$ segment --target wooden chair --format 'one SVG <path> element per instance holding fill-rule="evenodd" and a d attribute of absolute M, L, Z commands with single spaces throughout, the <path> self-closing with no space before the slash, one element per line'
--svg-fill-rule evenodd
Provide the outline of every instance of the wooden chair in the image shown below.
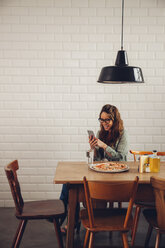
<path fill-rule="evenodd" d="M 123 246 L 124 248 L 128 248 L 127 232 L 132 228 L 133 222 L 132 214 L 131 214 L 134 201 L 138 185 L 139 178 L 137 176 L 134 181 L 122 182 L 92 182 L 87 181 L 86 177 L 84 177 L 83 182 L 84 183 L 85 197 L 87 209 L 80 210 L 80 216 L 82 223 L 86 230 L 86 233 L 83 248 L 87 247 L 88 241 L 89 239 L 89 248 L 93 247 L 94 234 L 98 232 L 105 231 L 118 231 L 122 234 Z M 124 208 L 111 208 L 97 209 L 99 208 L 94 209 L 93 204 L 93 200 L 99 200 L 104 200 L 108 201 L 109 200 L 113 202 L 116 201 L 125 201 L 129 202 L 128 209 Z"/>
<path fill-rule="evenodd" d="M 133 154 L 135 163 L 137 160 L 137 156 L 146 155 L 150 155 L 154 153 L 151 151 L 138 151 L 130 150 L 130 153 Z"/>
<path fill-rule="evenodd" d="M 134 223 L 132 231 L 132 235 L 131 235 L 132 237 L 131 244 L 133 247 L 134 243 L 137 230 L 138 224 L 139 219 L 141 210 L 143 208 L 154 208 L 155 206 L 154 202 L 137 202 L 135 201 L 136 208 L 135 211 L 134 219 Z M 133 154 L 134 158 L 134 161 L 137 161 L 137 156 L 146 155 L 144 154 L 149 155 L 154 153 L 151 151 L 138 151 L 130 150 L 130 153 Z M 165 152 L 157 152 L 157 155 L 160 156 L 165 156 Z"/>
<path fill-rule="evenodd" d="M 64 214 L 64 206 L 62 201 L 58 200 L 46 200 L 38 201 L 24 202 L 21 193 L 20 185 L 17 176 L 17 172 L 16 172 L 19 168 L 17 159 L 9 164 L 5 167 L 5 171 L 8 179 L 12 194 L 15 203 L 16 211 L 16 217 L 20 220 L 18 228 L 16 232 L 16 234 L 13 241 L 12 248 L 18 248 L 19 246 L 28 220 L 52 219 L 53 219 L 56 234 L 58 242 L 58 246 L 59 248 L 63 248 L 63 242 L 61 234 L 59 222 L 59 218 L 62 218 Z"/>
<path fill-rule="evenodd" d="M 143 213 L 145 217 L 149 224 L 149 226 L 145 242 L 145 247 L 148 247 L 149 242 L 153 228 L 156 229 L 157 234 L 156 237 L 155 248 L 158 248 L 160 243 L 160 238 L 161 234 L 165 233 L 165 179 L 163 179 L 156 177 L 152 177 L 151 176 L 150 181 L 154 190 L 155 199 L 156 209 L 147 209 L 143 210 Z"/>
<path fill-rule="evenodd" d="M 134 158 L 134 161 L 138 160 L 137 159 L 136 155 L 137 156 L 146 155 L 150 155 L 154 153 L 151 151 L 138 151 L 130 150 L 130 153 L 133 154 Z M 165 156 L 165 152 L 157 152 L 157 155 L 160 156 Z"/>

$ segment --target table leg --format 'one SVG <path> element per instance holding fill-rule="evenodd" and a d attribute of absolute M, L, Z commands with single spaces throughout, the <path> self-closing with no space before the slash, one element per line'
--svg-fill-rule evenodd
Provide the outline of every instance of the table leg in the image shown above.
<path fill-rule="evenodd" d="M 78 199 L 78 187 L 75 186 L 77 185 L 70 185 L 69 190 L 69 197 L 68 214 L 68 226 L 67 231 L 66 244 L 66 248 L 73 248 L 74 246 L 74 233 L 75 219 L 75 215 L 76 207 Z"/>

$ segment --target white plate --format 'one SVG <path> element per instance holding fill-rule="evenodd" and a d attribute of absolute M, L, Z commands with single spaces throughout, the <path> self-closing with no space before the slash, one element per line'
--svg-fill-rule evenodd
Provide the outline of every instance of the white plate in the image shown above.
<path fill-rule="evenodd" d="M 107 163 L 103 163 L 93 164 L 89 166 L 90 169 L 96 171 L 94 172 L 109 173 L 119 173 L 124 172 L 129 170 L 129 167 L 125 164 L 123 164 L 127 167 L 126 168 L 120 169 L 107 170 L 101 169 L 99 169 L 99 170 L 95 167 L 101 165 L 105 165 L 106 167 L 106 164 L 108 168 L 109 164 L 113 163 L 115 162 L 105 162 Z M 124 163 L 115 163 L 118 164 L 122 164 Z"/>

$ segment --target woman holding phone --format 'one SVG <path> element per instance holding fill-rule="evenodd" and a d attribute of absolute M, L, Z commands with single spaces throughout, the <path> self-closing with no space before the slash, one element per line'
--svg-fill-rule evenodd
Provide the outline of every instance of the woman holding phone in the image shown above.
<path fill-rule="evenodd" d="M 91 149 L 94 149 L 94 160 L 96 161 L 100 161 L 106 159 L 109 161 L 126 161 L 127 159 L 128 148 L 127 135 L 125 130 L 124 129 L 123 122 L 121 119 L 120 114 L 117 108 L 114 106 L 108 104 L 104 106 L 103 106 L 99 116 L 100 128 L 98 132 L 96 137 L 95 138 L 93 133 L 89 133 L 89 142 Z M 67 214 L 68 198 L 69 193 L 69 189 L 67 184 L 64 184 L 61 192 L 60 199 L 64 202 L 65 208 L 65 216 L 63 220 L 61 220 L 61 226 Z M 76 210 L 75 223 L 76 221 L 75 227 L 77 230 L 78 233 L 80 229 L 79 214 L 79 209 L 80 207 L 78 202 L 76 209 Z M 61 232 L 65 234 L 67 230 L 67 225 L 63 227 L 61 227 Z"/>
<path fill-rule="evenodd" d="M 115 106 L 109 104 L 105 104 L 102 108 L 98 119 L 100 123 L 100 129 L 98 132 L 96 137 L 90 136 L 89 138 L 89 142 L 91 149 L 94 149 L 94 160 L 97 161 L 105 160 L 112 161 L 125 161 L 127 160 L 128 148 L 128 141 L 127 134 L 124 128 L 122 118 L 121 120 L 120 114 L 118 110 Z"/>

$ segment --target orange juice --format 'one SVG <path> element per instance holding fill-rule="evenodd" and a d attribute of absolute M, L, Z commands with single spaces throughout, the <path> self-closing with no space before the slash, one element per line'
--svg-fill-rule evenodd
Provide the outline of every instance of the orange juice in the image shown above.
<path fill-rule="evenodd" d="M 160 158 L 158 157 L 151 156 L 149 157 L 150 171 L 153 172 L 159 172 L 160 170 Z"/>

